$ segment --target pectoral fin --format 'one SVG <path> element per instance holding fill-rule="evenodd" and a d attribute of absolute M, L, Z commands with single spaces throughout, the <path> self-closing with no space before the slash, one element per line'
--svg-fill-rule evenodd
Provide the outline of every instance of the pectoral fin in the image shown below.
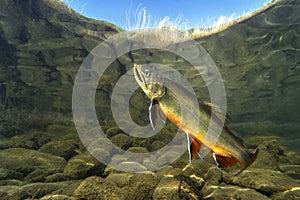
<path fill-rule="evenodd" d="M 227 157 L 228 156 L 224 156 L 213 153 L 213 156 L 216 163 L 219 168 L 223 168 L 230 167 L 236 164 L 237 162 L 237 160 L 236 159 L 229 156 Z"/>
<path fill-rule="evenodd" d="M 152 99 L 149 109 L 149 117 L 151 126 L 154 131 L 157 123 L 158 118 L 160 118 L 161 119 L 163 123 L 165 123 L 165 119 L 166 119 L 164 115 L 160 112 L 159 105 L 158 101 L 156 99 Z"/>

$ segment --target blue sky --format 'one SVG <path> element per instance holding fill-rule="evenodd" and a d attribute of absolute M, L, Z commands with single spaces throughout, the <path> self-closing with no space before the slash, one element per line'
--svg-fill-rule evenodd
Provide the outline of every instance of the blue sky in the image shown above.
<path fill-rule="evenodd" d="M 187 28 L 209 26 L 220 19 L 221 16 L 229 18 L 231 16 L 236 17 L 242 15 L 243 13 L 255 10 L 271 0 L 62 0 L 65 2 L 72 8 L 77 11 L 88 17 L 108 21 L 113 23 L 125 29 L 128 28 L 128 15 L 130 20 L 131 26 L 135 21 L 136 11 L 142 11 L 144 7 L 148 15 L 151 15 L 152 24 L 162 19 L 167 15 L 171 21 L 175 21 L 178 16 L 181 15 L 180 23 L 185 25 Z"/>

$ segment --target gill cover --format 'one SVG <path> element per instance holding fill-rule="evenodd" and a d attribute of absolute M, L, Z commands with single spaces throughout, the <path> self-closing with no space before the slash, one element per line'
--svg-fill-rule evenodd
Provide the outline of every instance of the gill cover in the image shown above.
<path fill-rule="evenodd" d="M 135 78 L 140 87 L 142 88 L 144 92 L 151 100 L 153 99 L 162 97 L 165 93 L 165 87 L 162 82 L 163 82 L 163 78 L 159 75 L 155 69 L 155 68 L 148 64 L 138 65 L 140 64 L 134 64 L 134 70 L 133 68 Z"/>

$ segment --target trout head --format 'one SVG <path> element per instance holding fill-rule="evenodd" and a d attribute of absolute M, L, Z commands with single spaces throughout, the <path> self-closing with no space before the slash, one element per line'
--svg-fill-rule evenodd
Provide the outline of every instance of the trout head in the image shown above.
<path fill-rule="evenodd" d="M 134 64 L 133 70 L 134 72 L 134 76 L 137 82 L 147 96 L 151 99 L 157 99 L 161 97 L 165 94 L 166 89 L 164 85 L 162 83 L 163 79 L 159 74 L 155 72 L 155 68 L 152 66 L 148 64 L 144 64 L 140 65 L 138 64 Z"/>

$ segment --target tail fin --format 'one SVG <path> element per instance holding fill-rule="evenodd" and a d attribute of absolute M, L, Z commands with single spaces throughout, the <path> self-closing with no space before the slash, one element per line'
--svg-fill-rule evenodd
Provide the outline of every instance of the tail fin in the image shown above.
<path fill-rule="evenodd" d="M 249 162 L 246 164 L 248 164 L 247 167 L 251 165 L 255 160 L 257 157 L 259 151 L 258 147 L 253 151 L 255 152 L 251 153 L 249 157 L 250 157 Z"/>
<path fill-rule="evenodd" d="M 257 157 L 259 150 L 257 147 L 252 154 L 251 152 L 249 155 L 249 159 L 247 163 L 239 172 L 234 175 L 237 176 L 242 172 L 242 171 L 248 167 L 254 162 Z"/>

